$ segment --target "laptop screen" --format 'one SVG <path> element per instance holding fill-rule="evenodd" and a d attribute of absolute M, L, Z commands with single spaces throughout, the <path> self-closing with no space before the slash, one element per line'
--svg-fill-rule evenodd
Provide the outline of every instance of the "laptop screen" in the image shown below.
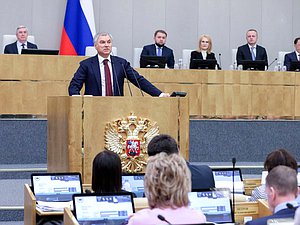
<path fill-rule="evenodd" d="M 123 174 L 122 177 L 122 189 L 127 191 L 135 193 L 136 197 L 144 197 L 144 174 Z"/>
<path fill-rule="evenodd" d="M 233 223 L 234 219 L 231 202 L 230 195 L 230 189 L 215 189 L 213 190 L 196 190 L 189 193 L 190 207 L 196 210 L 200 210 L 205 215 L 208 222 L 221 223 Z"/>
<path fill-rule="evenodd" d="M 37 201 L 55 202 L 72 201 L 72 195 L 78 193 L 82 193 L 82 186 L 81 177 L 80 173 L 33 173 L 31 176 L 31 181 L 33 189 L 33 193 L 34 193 Z"/>
<path fill-rule="evenodd" d="M 106 225 L 123 224 L 127 224 L 130 214 L 131 216 L 134 212 L 133 196 L 129 193 L 112 193 L 108 194 L 84 194 L 79 195 L 77 194 L 73 196 L 73 201 L 75 214 L 76 218 L 80 224 L 97 224 Z"/>
<path fill-rule="evenodd" d="M 229 188 L 232 193 L 233 189 L 233 184 L 232 186 L 233 178 L 233 169 L 231 168 L 222 168 L 218 169 L 212 169 L 214 177 L 215 183 L 215 187 L 218 188 Z M 240 168 L 235 168 L 234 173 L 234 185 L 235 193 L 245 194 L 244 193 L 244 185 L 242 177 Z"/>

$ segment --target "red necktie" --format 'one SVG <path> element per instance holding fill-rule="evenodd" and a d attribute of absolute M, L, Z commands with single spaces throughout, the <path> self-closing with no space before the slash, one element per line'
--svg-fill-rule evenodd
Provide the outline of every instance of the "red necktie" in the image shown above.
<path fill-rule="evenodd" d="M 105 82 L 106 92 L 106 96 L 113 96 L 112 85 L 111 79 L 111 75 L 108 63 L 108 59 L 105 59 L 103 60 L 105 73 L 105 78 L 106 84 Z"/>

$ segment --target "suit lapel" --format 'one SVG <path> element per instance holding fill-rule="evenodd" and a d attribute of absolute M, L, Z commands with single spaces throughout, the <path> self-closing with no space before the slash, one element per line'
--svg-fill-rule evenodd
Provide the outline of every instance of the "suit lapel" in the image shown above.
<path fill-rule="evenodd" d="M 18 55 L 17 41 L 16 41 L 14 45 L 13 44 L 14 50 Z"/>
<path fill-rule="evenodd" d="M 154 43 L 152 46 L 152 47 L 151 51 L 153 52 L 149 54 L 156 56 L 157 55 L 156 50 L 156 46 Z M 163 54 L 163 51 L 162 52 Z"/>
<path fill-rule="evenodd" d="M 91 65 L 92 67 L 93 73 L 97 82 L 98 88 L 99 88 L 100 96 L 102 92 L 101 83 L 100 67 L 99 64 L 98 57 L 97 55 L 93 57 L 91 61 Z"/>

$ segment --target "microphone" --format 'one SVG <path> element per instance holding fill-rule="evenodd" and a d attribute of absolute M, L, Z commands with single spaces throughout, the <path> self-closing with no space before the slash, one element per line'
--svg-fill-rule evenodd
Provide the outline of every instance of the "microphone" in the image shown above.
<path fill-rule="evenodd" d="M 287 203 L 286 205 L 288 209 L 294 209 L 295 211 L 295 207 L 290 203 Z"/>
<path fill-rule="evenodd" d="M 268 69 L 276 60 L 277 62 L 277 58 L 275 58 L 268 66 Z"/>
<path fill-rule="evenodd" d="M 137 84 L 142 96 L 144 97 L 144 95 L 139 83 L 135 74 L 135 72 L 131 66 L 129 65 L 130 68 L 132 73 L 133 73 L 133 75 Z"/>
<path fill-rule="evenodd" d="M 127 80 L 127 83 L 130 94 L 131 98 L 133 96 L 132 93 L 131 86 L 130 88 L 129 80 L 127 74 L 125 70 L 125 68 L 123 64 L 124 63 L 121 63 L 125 76 Z"/>
<path fill-rule="evenodd" d="M 113 73 L 113 75 L 115 79 L 117 86 L 119 96 L 121 96 L 120 88 L 116 73 L 114 65 L 113 61 L 112 63 L 112 58 L 111 60 L 112 67 Z M 114 56 L 112 51 L 111 50 L 111 55 Z"/>
<path fill-rule="evenodd" d="M 236 158 L 234 157 L 233 156 L 232 161 L 233 174 L 232 179 L 232 186 L 233 192 L 232 194 L 233 198 L 232 196 L 233 202 L 232 200 L 233 204 L 233 215 L 235 215 L 235 186 L 234 181 L 235 181 L 234 177 L 235 173 L 234 175 L 235 170 Z"/>
<path fill-rule="evenodd" d="M 219 62 L 220 70 L 222 68 L 221 59 L 221 53 L 219 53 Z"/>
<path fill-rule="evenodd" d="M 157 214 L 158 219 L 160 219 L 160 220 L 165 222 L 169 225 L 172 225 L 169 221 L 165 219 L 165 217 L 159 214 L 158 216 Z"/>

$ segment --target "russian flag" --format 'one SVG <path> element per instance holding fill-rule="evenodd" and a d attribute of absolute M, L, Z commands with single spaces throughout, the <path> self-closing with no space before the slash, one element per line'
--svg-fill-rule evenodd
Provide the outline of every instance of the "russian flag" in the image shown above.
<path fill-rule="evenodd" d="M 60 55 L 85 55 L 85 50 L 86 46 L 93 46 L 93 38 L 96 33 L 94 16 L 92 0 L 68 0 L 67 2 L 66 11 L 62 33 L 60 48 Z"/>

